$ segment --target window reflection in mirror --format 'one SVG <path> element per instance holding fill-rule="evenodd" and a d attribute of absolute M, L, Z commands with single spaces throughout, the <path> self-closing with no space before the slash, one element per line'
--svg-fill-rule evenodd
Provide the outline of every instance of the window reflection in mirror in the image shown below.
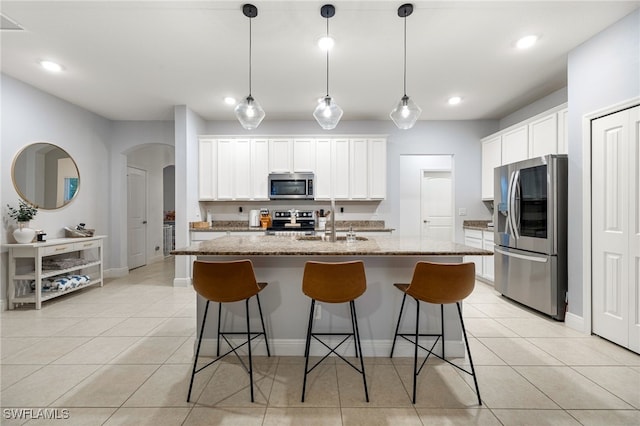
<path fill-rule="evenodd" d="M 57 209 L 71 202 L 78 193 L 80 181 L 77 165 L 67 152 L 53 144 L 45 143 L 36 143 L 28 146 L 18 153 L 14 161 L 12 169 L 12 177 L 15 189 L 23 199 L 41 209 Z"/>

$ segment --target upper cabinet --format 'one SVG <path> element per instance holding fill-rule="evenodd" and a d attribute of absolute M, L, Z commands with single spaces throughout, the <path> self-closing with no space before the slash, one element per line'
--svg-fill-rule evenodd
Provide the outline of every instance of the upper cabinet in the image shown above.
<path fill-rule="evenodd" d="M 199 143 L 199 197 L 201 201 L 268 200 L 267 176 L 272 172 L 313 172 L 315 176 L 315 200 L 381 200 L 386 198 L 386 139 L 365 137 L 359 138 L 280 138 L 276 139 L 260 138 L 253 139 L 229 138 L 220 139 L 201 137 Z"/>
<path fill-rule="evenodd" d="M 564 104 L 482 139 L 482 200 L 494 200 L 494 167 L 549 154 L 567 154 L 567 108 Z"/>

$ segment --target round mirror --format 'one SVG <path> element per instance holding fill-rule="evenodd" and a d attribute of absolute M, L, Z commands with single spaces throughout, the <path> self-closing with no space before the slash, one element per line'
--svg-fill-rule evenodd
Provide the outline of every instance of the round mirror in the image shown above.
<path fill-rule="evenodd" d="M 12 178 L 15 189 L 24 200 L 41 209 L 56 209 L 64 206 L 73 200 L 78 193 L 80 181 L 77 165 L 67 152 L 55 145 L 47 143 L 36 143 L 27 146 L 16 155 L 12 167 Z"/>

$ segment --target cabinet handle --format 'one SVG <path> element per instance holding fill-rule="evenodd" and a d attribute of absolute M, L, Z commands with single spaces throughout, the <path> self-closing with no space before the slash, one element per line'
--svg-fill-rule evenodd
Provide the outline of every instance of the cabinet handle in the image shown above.
<path fill-rule="evenodd" d="M 56 248 L 55 251 L 62 251 L 67 249 L 67 247 L 58 247 L 60 248 Z"/>
<path fill-rule="evenodd" d="M 84 246 L 85 247 L 91 246 L 93 244 L 91 243 L 85 243 Z"/>

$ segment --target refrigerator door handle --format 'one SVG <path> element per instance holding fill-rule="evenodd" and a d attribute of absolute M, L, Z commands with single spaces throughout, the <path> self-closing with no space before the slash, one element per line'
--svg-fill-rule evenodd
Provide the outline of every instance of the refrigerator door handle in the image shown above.
<path fill-rule="evenodd" d="M 525 260 L 542 263 L 546 263 L 548 262 L 548 258 L 544 257 L 540 257 L 521 254 L 512 252 L 504 251 L 498 248 L 499 247 L 494 247 L 494 251 L 501 254 L 506 256 L 513 257 Z"/>
<path fill-rule="evenodd" d="M 518 202 L 520 198 L 521 194 L 520 177 L 520 171 L 516 171 L 515 174 L 513 186 L 513 208 L 512 223 L 512 227 L 516 241 L 520 238 L 519 228 L 520 222 L 520 206 Z"/>
<path fill-rule="evenodd" d="M 519 171 L 514 171 L 511 175 L 508 189 L 507 200 L 508 209 L 507 218 L 507 223 L 505 232 L 517 240 L 519 237 L 516 227 L 517 226 L 516 217 L 516 205 L 515 201 L 516 195 L 516 186 L 519 179 Z"/>

